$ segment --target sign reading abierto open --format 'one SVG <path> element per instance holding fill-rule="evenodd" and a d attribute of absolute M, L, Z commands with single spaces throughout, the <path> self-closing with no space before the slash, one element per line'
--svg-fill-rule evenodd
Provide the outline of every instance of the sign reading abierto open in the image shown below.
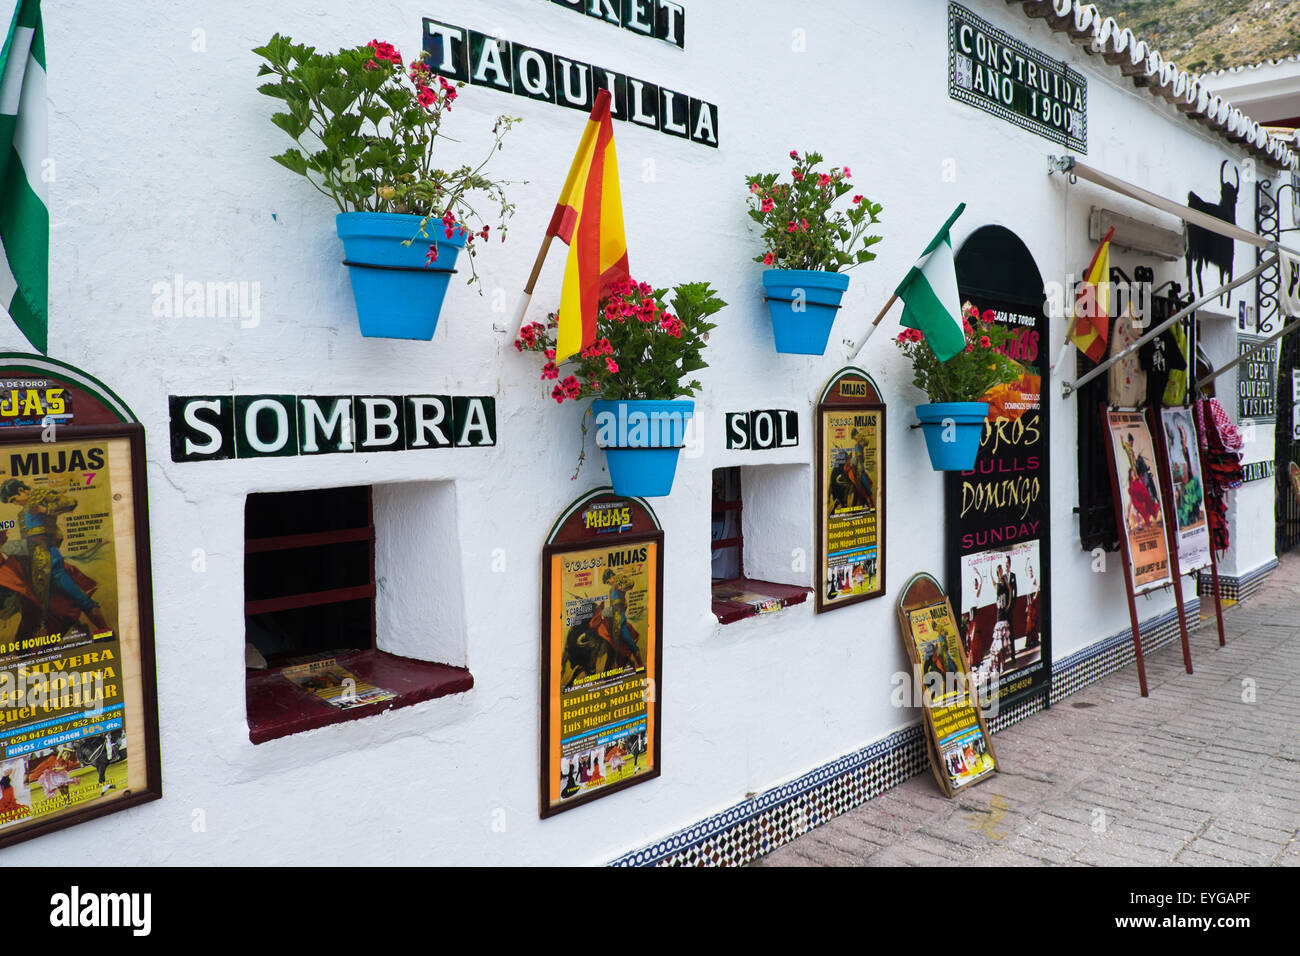
<path fill-rule="evenodd" d="M 996 29 L 959 4 L 949 4 L 949 97 L 983 110 L 1080 153 L 1087 152 L 1087 83 L 1084 77 L 1064 64 Z"/>

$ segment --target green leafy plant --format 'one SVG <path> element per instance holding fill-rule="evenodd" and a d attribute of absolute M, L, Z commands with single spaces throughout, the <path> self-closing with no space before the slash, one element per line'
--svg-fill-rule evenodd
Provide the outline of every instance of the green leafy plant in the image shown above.
<path fill-rule="evenodd" d="M 967 343 L 964 350 L 946 361 L 939 360 L 920 330 L 905 328 L 896 338 L 896 343 L 913 364 L 913 384 L 928 395 L 930 403 L 979 402 L 990 389 L 1020 380 L 1025 368 L 1003 353 L 1003 347 L 1015 336 L 1015 330 L 996 324 L 994 311 L 988 309 L 982 315 L 970 302 L 963 305 L 963 325 Z"/>
<path fill-rule="evenodd" d="M 883 207 L 860 194 L 854 194 L 846 207 L 836 209 L 835 203 L 853 191 L 848 167 L 837 167 L 823 173 L 817 168 L 824 158 L 816 152 L 801 154 L 792 149 L 790 156 L 795 162 L 788 184 L 779 182 L 776 172 L 747 176 L 749 216 L 762 227 L 765 252 L 753 260 L 775 268 L 836 272 L 845 271 L 877 258 L 871 247 L 883 239 L 878 235 L 868 235 L 868 230 L 878 222 Z"/>
<path fill-rule="evenodd" d="M 514 183 L 490 179 L 483 171 L 517 118 L 499 115 L 492 129 L 492 143 L 483 161 L 446 170 L 434 166 L 434 146 L 461 87 L 433 74 L 421 56 L 406 66 L 393 45 L 375 40 L 365 45 L 324 54 L 277 33 L 266 45 L 253 49 L 263 60 L 257 75 L 275 78 L 259 87 L 259 92 L 281 101 L 284 109 L 270 117 L 296 144 L 272 159 L 302 177 L 334 201 L 340 212 L 385 212 L 414 214 L 422 217 L 416 235 L 428 238 L 427 225 L 436 218 L 448 239 L 458 230 L 464 233 L 473 271 L 474 239 L 488 239 L 491 227 L 470 201 L 478 195 L 496 210 L 496 233 L 505 239 L 507 221 L 515 209 L 505 196 L 505 187 Z M 431 244 L 427 264 L 437 260 L 437 246 Z"/>
<path fill-rule="evenodd" d="M 667 288 L 655 289 L 648 284 L 627 280 L 615 284 L 600 303 L 595 343 L 557 365 L 555 360 L 558 316 L 553 313 L 545 325 L 536 321 L 524 327 L 515 343 L 516 350 L 540 353 L 547 359 L 540 378 L 557 381 L 551 393 L 557 403 L 585 398 L 666 400 L 693 395 L 702 385 L 690 375 L 708 366 L 701 356 L 709 331 L 717 326 L 706 320 L 727 305 L 706 282 L 683 283 L 672 288 L 673 300 L 666 304 Z"/>

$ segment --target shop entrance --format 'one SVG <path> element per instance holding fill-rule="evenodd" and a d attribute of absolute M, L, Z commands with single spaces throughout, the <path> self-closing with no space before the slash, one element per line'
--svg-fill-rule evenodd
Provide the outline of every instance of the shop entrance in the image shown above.
<path fill-rule="evenodd" d="M 1279 348 L 1279 378 L 1277 392 L 1277 411 L 1275 445 L 1277 457 L 1275 473 L 1277 485 L 1275 508 L 1276 516 L 1276 551 L 1280 555 L 1300 545 L 1300 399 L 1300 342 L 1300 334 L 1282 337 Z"/>
<path fill-rule="evenodd" d="M 1283 335 L 1278 347 L 1277 412 L 1275 438 L 1275 479 L 1276 553 L 1280 555 L 1300 545 L 1300 335 Z M 1300 203 L 1294 182 L 1282 182 L 1274 193 L 1270 180 L 1261 180 L 1256 185 L 1256 232 L 1279 241 L 1283 233 L 1297 233 L 1297 227 L 1282 228 L 1284 203 L 1290 203 L 1292 221 L 1300 220 Z M 1279 302 L 1281 275 L 1277 265 L 1262 273 L 1257 284 L 1258 332 L 1271 333 L 1287 321 Z"/>
<path fill-rule="evenodd" d="M 980 682 L 996 680 L 1001 707 L 1049 691 L 1051 674 L 1050 538 L 1049 403 L 1041 399 L 1050 361 L 1043 278 L 1028 247 L 1014 232 L 1000 225 L 985 225 L 972 232 L 954 256 L 959 293 L 987 319 L 1015 332 L 1003 350 L 1020 367 L 1021 379 L 984 394 L 991 410 L 974 470 L 947 474 L 947 590 L 961 619 L 961 633 L 969 639 L 970 666 Z"/>

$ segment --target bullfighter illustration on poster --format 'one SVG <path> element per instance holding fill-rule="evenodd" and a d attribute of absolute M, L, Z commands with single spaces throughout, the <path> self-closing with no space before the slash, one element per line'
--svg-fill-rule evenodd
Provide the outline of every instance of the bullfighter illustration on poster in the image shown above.
<path fill-rule="evenodd" d="M 104 442 L 10 445 L 0 463 L 0 718 L 0 828 L 34 821 L 122 793 L 126 789 L 127 771 L 116 560 L 108 454 Z"/>
<path fill-rule="evenodd" d="M 824 591 L 822 599 L 824 605 L 832 605 L 878 592 L 881 588 L 878 509 L 880 477 L 879 433 L 883 414 L 879 410 L 827 409 L 822 412 L 824 525 L 821 531 L 824 543 L 822 577 Z"/>
<path fill-rule="evenodd" d="M 643 775 L 653 770 L 653 703 L 655 680 L 655 593 L 658 543 L 645 541 L 625 546 L 615 544 L 552 556 L 552 590 L 549 652 L 551 656 L 551 728 L 547 759 L 553 763 L 549 799 L 552 807 Z"/>

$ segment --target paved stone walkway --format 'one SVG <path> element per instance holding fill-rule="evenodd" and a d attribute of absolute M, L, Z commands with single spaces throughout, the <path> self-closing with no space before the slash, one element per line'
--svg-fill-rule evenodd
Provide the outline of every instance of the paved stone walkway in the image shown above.
<path fill-rule="evenodd" d="M 1213 619 L 1190 633 L 1194 674 L 1186 675 L 1177 639 L 1146 658 L 1150 697 L 1141 699 L 1134 666 L 1114 673 L 994 736 L 1002 773 L 949 800 L 943 797 L 931 772 L 913 778 L 756 861 L 759 866 L 918 865 L 1075 865 L 1300 866 L 1300 554 L 1287 555 L 1253 598 L 1224 612 L 1227 646 L 1219 649 Z"/>

